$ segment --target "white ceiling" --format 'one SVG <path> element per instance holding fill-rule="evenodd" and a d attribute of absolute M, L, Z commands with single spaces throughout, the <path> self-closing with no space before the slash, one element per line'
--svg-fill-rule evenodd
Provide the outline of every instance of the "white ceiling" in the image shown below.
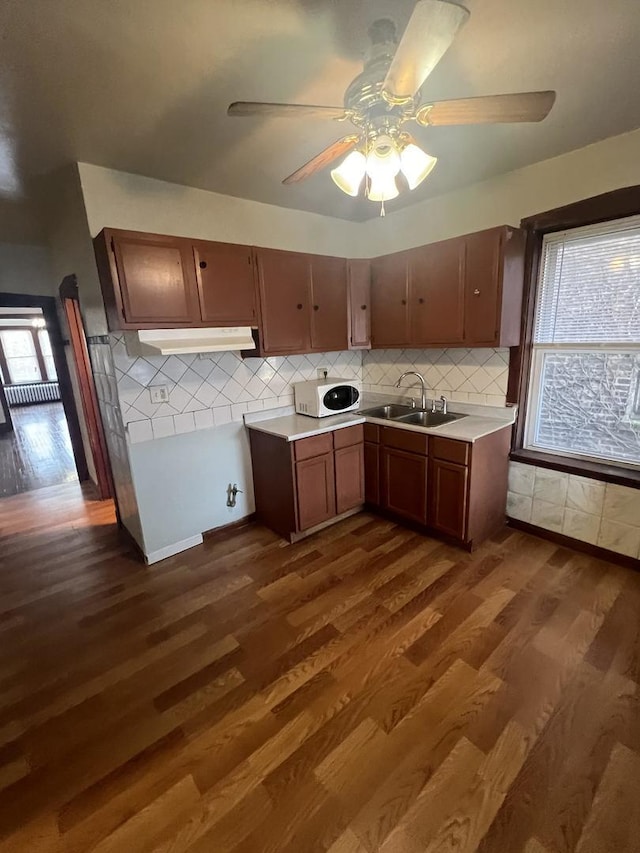
<path fill-rule="evenodd" d="M 298 186 L 282 187 L 281 179 L 346 131 L 345 126 L 319 120 L 231 119 L 225 115 L 228 102 L 241 99 L 340 104 L 345 87 L 360 70 L 369 22 L 381 16 L 393 16 L 402 29 L 414 4 L 409 0 L 67 0 L 4 0 L 0 13 L 0 240 L 27 239 L 38 232 L 29 200 L 40 175 L 76 160 L 260 201 L 356 220 L 378 215 L 377 205 L 344 197 L 325 172 Z M 471 0 L 471 19 L 424 87 L 424 96 L 432 99 L 551 88 L 559 95 L 550 117 L 540 125 L 415 129 L 425 149 L 441 158 L 437 168 L 419 189 L 388 205 L 392 209 L 640 127 L 640 14 L 635 0 Z"/>

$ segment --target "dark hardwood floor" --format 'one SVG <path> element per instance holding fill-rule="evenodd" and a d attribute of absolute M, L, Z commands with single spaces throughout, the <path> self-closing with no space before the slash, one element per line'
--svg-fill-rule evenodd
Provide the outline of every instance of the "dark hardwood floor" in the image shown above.
<path fill-rule="evenodd" d="M 146 569 L 117 536 L 112 505 L 87 501 L 73 484 L 19 495 L 1 502 L 0 531 L 0 850 L 15 853 L 267 853 L 427 853 L 570 853 L 631 853 L 639 850 L 640 826 L 640 574 L 508 529 L 471 555 L 363 513 L 291 547 L 260 526 L 252 526 Z"/>
<path fill-rule="evenodd" d="M 69 434 L 62 403 L 44 403 L 35 405 L 16 407 L 10 410 L 15 431 L 0 435 L 0 497 L 17 494 L 49 486 L 77 481 L 77 476 Z"/>

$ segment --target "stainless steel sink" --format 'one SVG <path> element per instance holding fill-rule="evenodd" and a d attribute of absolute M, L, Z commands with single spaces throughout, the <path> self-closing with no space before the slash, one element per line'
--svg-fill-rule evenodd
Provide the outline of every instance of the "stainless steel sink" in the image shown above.
<path fill-rule="evenodd" d="M 468 415 L 450 413 L 444 414 L 441 412 L 419 411 L 396 418 L 399 422 L 409 424 L 425 427 L 436 427 L 456 421 Z"/>
<path fill-rule="evenodd" d="M 399 418 L 416 411 L 411 406 L 399 404 L 388 404 L 359 411 L 359 414 L 371 417 L 390 420 Z"/>

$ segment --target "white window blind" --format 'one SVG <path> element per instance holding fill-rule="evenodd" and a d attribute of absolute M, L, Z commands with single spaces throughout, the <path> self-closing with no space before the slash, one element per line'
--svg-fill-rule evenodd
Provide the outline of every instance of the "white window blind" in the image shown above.
<path fill-rule="evenodd" d="M 640 216 L 548 235 L 544 238 L 534 332 L 534 344 L 609 344 L 640 343 Z"/>

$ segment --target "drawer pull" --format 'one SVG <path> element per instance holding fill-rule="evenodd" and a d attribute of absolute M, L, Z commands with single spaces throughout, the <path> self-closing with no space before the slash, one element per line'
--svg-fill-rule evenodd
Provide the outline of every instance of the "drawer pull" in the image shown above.
<path fill-rule="evenodd" d="M 200 261 L 199 264 L 199 268 L 204 270 L 205 269 L 207 268 L 207 262 L 205 261 Z"/>

